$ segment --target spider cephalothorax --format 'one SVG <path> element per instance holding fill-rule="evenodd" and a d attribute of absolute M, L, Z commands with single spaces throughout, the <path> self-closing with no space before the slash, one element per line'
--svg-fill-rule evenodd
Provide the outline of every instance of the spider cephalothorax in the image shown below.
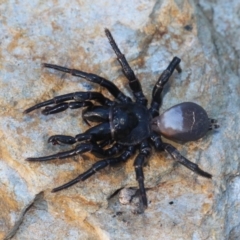
<path fill-rule="evenodd" d="M 140 196 L 141 201 L 144 207 L 147 207 L 147 199 L 144 184 L 144 180 L 143 167 L 151 152 L 151 146 L 160 151 L 165 151 L 170 154 L 172 158 L 191 170 L 204 177 L 211 179 L 212 175 L 200 169 L 197 164 L 192 163 L 180 154 L 177 149 L 168 143 L 164 143 L 161 139 L 161 135 L 172 140 L 184 142 L 197 140 L 205 135 L 208 130 L 218 126 L 214 119 L 209 119 L 205 110 L 200 106 L 195 103 L 189 102 L 181 103 L 167 110 L 163 114 L 159 115 L 159 111 L 161 100 L 161 94 L 164 86 L 167 82 L 175 69 L 179 72 L 181 72 L 179 64 L 181 60 L 175 56 L 159 78 L 153 89 L 151 105 L 147 108 L 147 101 L 142 91 L 141 85 L 124 56 L 120 51 L 109 30 L 106 29 L 105 32 L 121 66 L 124 74 L 129 81 L 129 85 L 135 98 L 135 102 L 125 95 L 111 82 L 97 75 L 73 69 L 66 68 L 61 66 L 44 63 L 44 67 L 51 68 L 77 76 L 98 84 L 106 88 L 113 96 L 115 99 L 113 102 L 98 92 L 78 92 L 62 95 L 35 105 L 25 110 L 25 114 L 39 108 L 45 107 L 41 112 L 46 115 L 58 113 L 69 108 L 73 109 L 85 107 L 82 118 L 86 121 L 100 122 L 101 123 L 83 133 L 74 136 L 56 135 L 50 137 L 48 141 L 54 144 L 73 144 L 80 142 L 74 149 L 48 156 L 33 158 L 27 158 L 28 161 L 46 161 L 54 159 L 58 159 L 67 158 L 81 153 L 90 152 L 98 156 L 107 157 L 106 159 L 97 162 L 87 171 L 81 174 L 69 182 L 52 190 L 54 192 L 64 189 L 80 181 L 84 181 L 101 169 L 109 165 L 113 166 L 118 163 L 127 161 L 138 149 L 138 154 L 134 162 L 136 177 L 139 184 Z"/>

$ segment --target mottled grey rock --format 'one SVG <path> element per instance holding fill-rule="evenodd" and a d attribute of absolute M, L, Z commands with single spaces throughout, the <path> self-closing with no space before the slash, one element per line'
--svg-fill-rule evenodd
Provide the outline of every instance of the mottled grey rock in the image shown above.
<path fill-rule="evenodd" d="M 239 138 L 240 126 L 239 122 L 240 90 L 240 46 L 239 42 L 240 32 L 240 4 L 238 0 L 234 0 L 229 3 L 223 0 L 211 1 L 164 0 L 134 1 L 125 2 L 104 0 L 92 1 L 10 1 L 3 2 L 0 6 L 0 18 L 1 22 L 0 35 L 0 103 L 0 239 L 7 239 L 117 239 L 234 239 L 238 239 L 240 226 L 239 201 L 239 173 L 240 147 Z M 90 167 L 97 160 L 89 154 L 70 159 L 45 163 L 34 163 L 24 162 L 25 157 L 42 156 L 71 148 L 71 146 L 50 146 L 47 142 L 48 137 L 55 134 L 75 135 L 89 128 L 81 119 L 81 110 L 71 110 L 51 116 L 42 116 L 39 110 L 27 115 L 23 115 L 23 110 L 39 102 L 61 94 L 77 91 L 100 91 L 107 96 L 111 97 L 105 90 L 82 79 L 42 68 L 41 64 L 45 62 L 62 65 L 98 74 L 112 81 L 130 97 L 131 93 L 114 54 L 104 34 L 104 28 L 109 28 L 141 82 L 145 94 L 150 102 L 152 89 L 158 77 L 175 55 L 181 58 L 182 74 L 175 72 L 165 89 L 161 112 L 176 104 L 186 101 L 196 102 L 205 108 L 211 117 L 218 119 L 221 128 L 198 141 L 182 145 L 173 143 L 183 155 L 213 175 L 213 180 L 204 179 L 175 163 L 166 154 L 153 151 L 148 165 L 144 170 L 149 206 L 144 214 L 137 214 L 138 198 L 136 197 L 129 201 L 120 197 L 121 189 L 130 190 L 137 188 L 132 158 L 124 165 L 104 170 L 87 180 L 59 193 L 50 193 L 51 189 L 68 181 Z"/>

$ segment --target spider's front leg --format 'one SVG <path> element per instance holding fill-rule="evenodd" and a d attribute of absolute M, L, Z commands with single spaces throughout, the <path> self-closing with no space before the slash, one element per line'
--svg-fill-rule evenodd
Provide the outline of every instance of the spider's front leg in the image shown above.
<path fill-rule="evenodd" d="M 64 67 L 57 65 L 45 63 L 42 65 L 47 68 L 50 68 L 67 73 L 68 73 L 74 76 L 79 77 L 86 79 L 86 80 L 100 85 L 101 86 L 105 87 L 113 96 L 121 102 L 131 102 L 131 99 L 121 92 L 115 84 L 110 81 L 95 74 L 89 73 L 75 69 L 72 69 Z"/>
<path fill-rule="evenodd" d="M 54 97 L 54 98 L 37 104 L 25 110 L 24 113 L 28 113 L 39 108 L 47 106 L 42 112 L 44 115 L 53 114 L 66 110 L 68 108 L 74 109 L 84 107 L 89 107 L 93 105 L 92 103 L 87 100 L 95 100 L 99 102 L 103 105 L 110 106 L 112 105 L 112 101 L 102 95 L 101 93 L 97 92 L 74 92 L 76 93 L 71 93 Z M 68 100 L 74 100 L 71 102 L 67 102 L 65 101 L 70 101 Z M 56 104 L 54 105 L 49 107 L 48 105 L 53 105 L 51 104 Z"/>
<path fill-rule="evenodd" d="M 79 134 L 74 137 L 65 135 L 55 135 L 51 136 L 48 140 L 48 142 L 53 144 L 54 145 L 61 144 L 59 143 L 66 144 L 73 144 L 77 142 L 86 141 L 90 141 L 95 142 L 104 140 L 109 139 L 111 139 L 111 133 L 110 126 L 108 122 L 106 122 L 93 127 L 84 132 Z"/>
<path fill-rule="evenodd" d="M 73 144 L 77 142 L 86 141 L 90 142 L 95 143 L 98 141 L 102 141 L 104 140 L 111 139 L 111 133 L 110 126 L 108 122 L 106 122 L 93 127 L 89 129 L 85 132 L 77 135 L 75 137 L 62 135 L 55 135 L 49 138 L 48 142 L 55 144 L 63 143 L 64 144 Z M 84 144 L 74 147 L 76 148 L 65 152 L 59 152 L 59 153 L 48 156 L 41 157 L 37 158 L 29 158 L 26 160 L 31 161 L 46 161 L 56 159 L 61 159 L 66 158 L 77 155 L 78 154 L 91 151 L 94 151 L 93 144 L 89 144 L 85 145 Z M 99 154 L 103 153 L 99 149 Z"/>
<path fill-rule="evenodd" d="M 66 144 L 73 144 L 77 142 L 78 141 L 99 141 L 95 139 L 103 138 L 105 140 L 109 135 L 109 124 L 105 123 L 107 124 L 98 125 L 92 128 L 91 128 L 84 133 L 83 134 L 79 134 L 75 137 L 63 135 L 57 135 L 51 136 L 48 140 L 48 142 L 52 143 L 54 145 L 61 144 L 59 143 Z M 108 122 L 109 118 L 109 112 L 110 108 L 101 106 L 93 106 L 86 109 L 83 112 L 82 116 L 84 121 L 89 125 L 88 121 L 99 122 Z"/>
<path fill-rule="evenodd" d="M 115 144 L 111 147 L 107 149 L 105 149 L 101 148 L 101 146 L 95 143 L 92 143 L 88 142 L 86 143 L 82 143 L 78 145 L 73 149 L 68 151 L 63 152 L 59 152 L 59 153 L 47 156 L 39 157 L 32 157 L 25 159 L 28 161 L 35 162 L 44 161 L 48 161 L 56 159 L 63 159 L 81 154 L 88 152 L 90 152 L 96 156 L 98 157 L 102 156 L 101 157 L 105 156 L 109 157 L 117 154 L 123 150 L 123 146 L 119 144 Z"/>
<path fill-rule="evenodd" d="M 91 168 L 74 179 L 63 185 L 53 189 L 52 192 L 56 192 L 69 187 L 81 181 L 84 181 L 96 173 L 100 170 L 108 166 L 113 166 L 121 162 L 125 162 L 126 161 L 134 154 L 135 150 L 135 146 L 130 146 L 119 156 L 114 158 L 106 159 L 99 161 L 94 164 L 93 164 Z"/>

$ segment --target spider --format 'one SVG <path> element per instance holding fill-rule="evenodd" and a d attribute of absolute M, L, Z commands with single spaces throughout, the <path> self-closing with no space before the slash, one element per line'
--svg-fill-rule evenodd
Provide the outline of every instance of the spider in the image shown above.
<path fill-rule="evenodd" d="M 69 187 L 79 182 L 87 179 L 100 170 L 108 166 L 113 166 L 121 162 L 126 162 L 138 150 L 134 163 L 136 178 L 139 185 L 140 201 L 144 209 L 147 208 L 148 203 L 144 183 L 144 178 L 143 167 L 150 155 L 152 145 L 156 150 L 167 152 L 176 161 L 198 174 L 209 179 L 213 176 L 199 168 L 198 165 L 190 161 L 180 154 L 176 148 L 170 144 L 162 141 L 161 136 L 177 142 L 185 142 L 197 140 L 201 138 L 211 129 L 219 127 L 216 120 L 209 118 L 205 110 L 200 106 L 192 102 L 184 102 L 174 106 L 159 115 L 159 110 L 161 103 L 161 94 L 165 85 L 168 81 L 175 69 L 181 74 L 180 63 L 181 59 L 175 56 L 166 69 L 162 73 L 154 87 L 152 93 L 152 100 L 149 108 L 147 105 L 147 100 L 143 93 L 140 82 L 129 65 L 125 57 L 119 49 L 109 30 L 105 28 L 105 32 L 111 46 L 115 53 L 134 96 L 135 102 L 118 89 L 114 83 L 99 76 L 94 74 L 47 63 L 42 64 L 44 67 L 58 70 L 100 85 L 106 88 L 116 100 L 112 101 L 98 92 L 78 92 L 57 96 L 51 99 L 37 104 L 25 110 L 24 113 L 29 113 L 34 110 L 43 107 L 42 113 L 45 115 L 58 113 L 70 108 L 70 109 L 85 108 L 82 114 L 83 120 L 87 123 L 90 121 L 100 123 L 77 136 L 56 135 L 49 137 L 48 142 L 54 145 L 59 144 L 70 144 L 70 145 L 81 142 L 71 150 L 57 153 L 52 155 L 40 157 L 32 157 L 25 159 L 32 162 L 66 158 L 87 152 L 106 158 L 97 162 L 88 170 L 84 172 L 72 180 L 52 190 L 53 193 Z"/>

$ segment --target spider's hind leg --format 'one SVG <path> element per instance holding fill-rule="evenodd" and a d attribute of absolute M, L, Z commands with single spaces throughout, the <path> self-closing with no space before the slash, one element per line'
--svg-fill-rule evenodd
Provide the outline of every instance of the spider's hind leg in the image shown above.
<path fill-rule="evenodd" d="M 136 158 L 134 162 L 135 171 L 136 175 L 136 180 L 138 181 L 140 194 L 141 194 L 140 198 L 143 208 L 147 208 L 148 203 L 147 202 L 147 197 L 145 188 L 144 183 L 144 178 L 143 167 L 146 163 L 146 160 L 147 158 L 150 154 L 151 149 L 149 144 L 146 140 L 142 142 L 140 146 L 140 152 Z"/>
<path fill-rule="evenodd" d="M 157 150 L 164 151 L 170 154 L 170 155 L 173 159 L 186 167 L 197 174 L 207 178 L 212 178 L 212 175 L 200 169 L 198 165 L 190 161 L 181 155 L 177 149 L 170 144 L 162 142 L 161 138 L 155 133 L 154 132 L 151 136 L 151 141 L 153 142 L 154 146 Z"/>
<path fill-rule="evenodd" d="M 181 59 L 177 57 L 174 57 L 167 67 L 160 76 L 158 80 L 153 89 L 152 94 L 152 100 L 151 104 L 150 111 L 153 117 L 155 117 L 159 115 L 159 109 L 161 105 L 162 98 L 161 94 L 163 90 L 165 84 L 166 84 L 173 73 L 175 69 L 180 73 L 181 71 L 180 65 Z"/>
<path fill-rule="evenodd" d="M 206 172 L 201 169 L 200 169 L 198 165 L 190 161 L 181 155 L 177 149 L 171 145 L 166 143 L 164 143 L 163 146 L 165 151 L 169 153 L 174 160 L 175 160 L 189 169 L 194 172 L 203 177 L 210 178 L 212 178 L 212 175 Z"/>

